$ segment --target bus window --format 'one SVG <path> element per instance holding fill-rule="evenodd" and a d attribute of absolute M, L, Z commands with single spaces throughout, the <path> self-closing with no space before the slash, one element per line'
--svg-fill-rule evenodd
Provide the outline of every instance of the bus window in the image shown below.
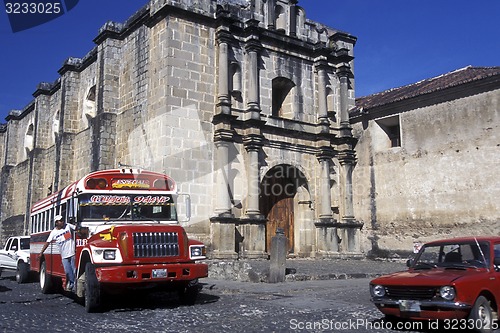
<path fill-rule="evenodd" d="M 92 195 L 88 195 L 79 197 L 80 207 L 79 217 L 83 220 L 139 220 L 143 220 L 176 221 L 177 217 L 174 204 L 171 196 L 166 195 L 162 196 L 151 196 L 129 195 L 101 196 L 97 197 Z"/>

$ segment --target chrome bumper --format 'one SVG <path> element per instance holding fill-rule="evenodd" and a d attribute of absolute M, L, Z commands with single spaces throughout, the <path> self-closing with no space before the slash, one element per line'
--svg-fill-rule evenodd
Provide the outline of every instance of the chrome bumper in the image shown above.
<path fill-rule="evenodd" d="M 441 309 L 460 310 L 467 310 L 473 307 L 469 304 L 458 302 L 449 301 L 441 300 L 443 301 L 437 300 L 411 300 L 419 303 L 420 307 L 437 307 Z M 401 300 L 390 299 L 386 298 L 371 298 L 371 300 L 374 304 L 379 305 L 388 306 L 386 305 L 393 306 L 398 306 L 401 304 Z"/>

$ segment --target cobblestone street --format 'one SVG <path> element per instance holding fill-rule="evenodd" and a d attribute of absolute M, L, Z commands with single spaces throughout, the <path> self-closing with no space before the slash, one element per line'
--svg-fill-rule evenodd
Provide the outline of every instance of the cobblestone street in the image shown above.
<path fill-rule="evenodd" d="M 194 306 L 180 306 L 175 294 L 163 293 L 148 294 L 142 293 L 125 296 L 110 296 L 102 312 L 93 314 L 86 313 L 84 307 L 69 295 L 57 294 L 45 295 L 40 292 L 38 283 L 17 284 L 13 275 L 5 273 L 0 279 L 0 331 L 9 332 L 15 329 L 27 332 L 80 332 L 84 331 L 105 332 L 139 332 L 144 331 L 167 332 L 324 332 L 331 331 L 354 332 L 394 332 L 382 321 L 383 317 L 369 301 L 368 278 L 292 281 L 274 284 L 207 279 L 203 279 L 202 289 L 198 300 Z M 401 323 L 405 325 L 414 325 L 411 323 Z"/>

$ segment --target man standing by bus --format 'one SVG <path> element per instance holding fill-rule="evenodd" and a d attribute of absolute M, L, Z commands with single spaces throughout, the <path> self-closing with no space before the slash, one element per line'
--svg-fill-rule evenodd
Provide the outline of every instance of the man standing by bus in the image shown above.
<path fill-rule="evenodd" d="M 72 291 L 75 285 L 75 242 L 72 233 L 76 227 L 71 224 L 65 224 L 62 215 L 56 215 L 54 219 L 55 221 L 55 227 L 49 235 L 40 253 L 41 256 L 51 242 L 54 241 L 58 245 L 67 280 L 66 291 Z"/>

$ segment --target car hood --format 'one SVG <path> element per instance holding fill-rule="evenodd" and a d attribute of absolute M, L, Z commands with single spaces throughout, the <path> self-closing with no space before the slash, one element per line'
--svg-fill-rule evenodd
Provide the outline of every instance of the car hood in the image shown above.
<path fill-rule="evenodd" d="M 468 276 L 473 276 L 479 274 L 484 274 L 485 269 L 453 269 L 433 268 L 435 269 L 417 270 L 411 269 L 407 271 L 399 272 L 382 276 L 373 280 L 372 279 L 372 284 L 390 285 L 396 286 L 401 285 L 407 286 L 412 285 L 439 286 L 449 284 L 460 278 Z"/>

